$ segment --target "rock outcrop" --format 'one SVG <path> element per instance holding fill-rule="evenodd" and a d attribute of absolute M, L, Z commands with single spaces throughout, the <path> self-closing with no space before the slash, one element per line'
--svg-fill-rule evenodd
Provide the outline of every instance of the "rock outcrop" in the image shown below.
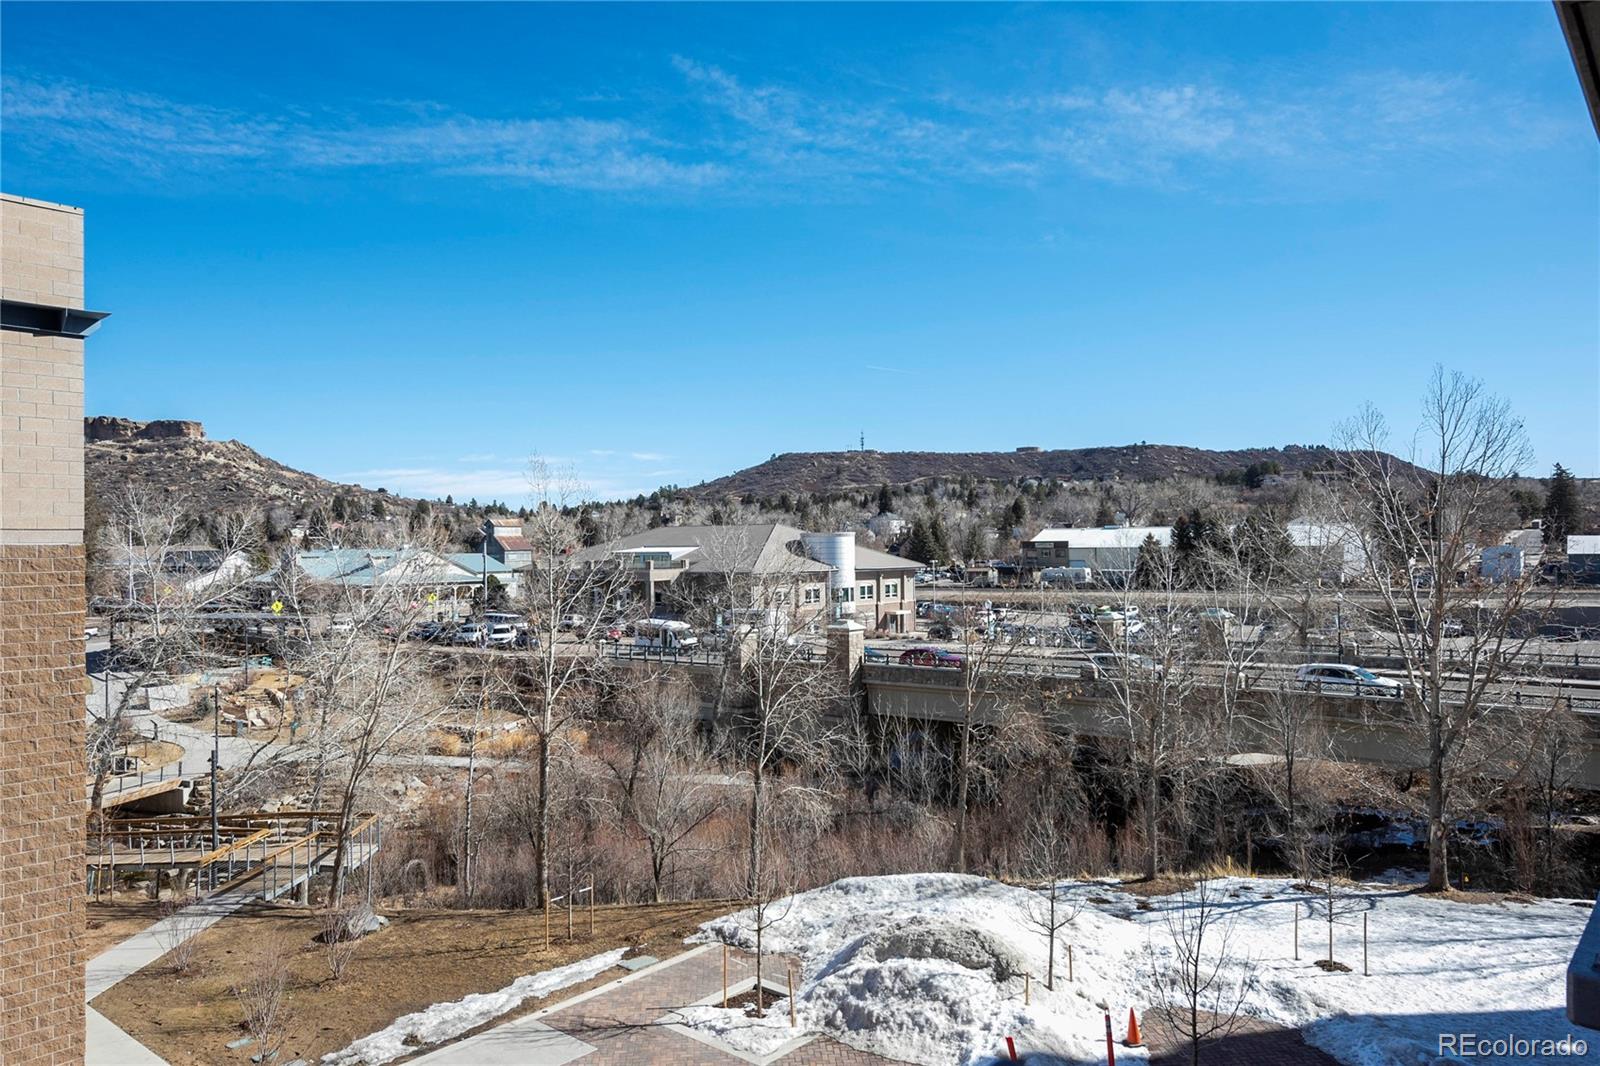
<path fill-rule="evenodd" d="M 163 420 L 141 421 L 111 416 L 85 417 L 85 441 L 94 441 L 181 439 L 204 440 L 205 435 L 202 423 L 188 420 Z"/>

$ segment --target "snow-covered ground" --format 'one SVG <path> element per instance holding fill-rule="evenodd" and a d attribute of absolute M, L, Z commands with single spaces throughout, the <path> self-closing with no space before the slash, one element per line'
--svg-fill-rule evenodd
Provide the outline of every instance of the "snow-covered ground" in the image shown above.
<path fill-rule="evenodd" d="M 1065 891 L 1086 901 L 1081 914 L 1060 934 L 1055 991 L 1044 989 L 1046 950 L 1043 933 L 1029 919 L 1040 903 L 1038 894 L 973 876 L 930 874 L 847 879 L 795 897 L 785 916 L 765 932 L 766 949 L 800 958 L 804 967 L 796 997 L 799 1032 L 823 1032 L 857 1047 L 907 1061 L 932 1064 L 974 1063 L 1004 1055 L 1007 1035 L 1037 1061 L 1104 1062 L 1104 1012 L 1110 1011 L 1120 1040 L 1130 1006 L 1143 1014 L 1151 1005 L 1151 969 L 1174 952 L 1167 916 L 1183 905 L 1178 896 L 1153 898 L 1143 910 L 1136 899 L 1103 882 L 1073 883 Z M 1231 878 L 1214 880 L 1232 933 L 1225 978 L 1253 977 L 1243 1013 L 1300 1030 L 1309 1042 L 1352 1066 L 1471 1061 L 1438 1055 L 1440 1032 L 1557 1040 L 1575 1033 L 1563 1015 L 1565 966 L 1587 918 L 1587 907 L 1565 902 L 1470 904 L 1427 898 L 1398 885 L 1366 885 L 1356 901 L 1370 921 L 1371 976 L 1362 976 L 1360 913 L 1345 915 L 1336 930 L 1335 958 L 1353 968 L 1349 973 L 1325 972 L 1313 964 L 1326 954 L 1327 926 L 1307 911 L 1313 897 L 1281 879 Z M 791 1038 L 785 999 L 763 1021 L 738 1019 L 720 1008 L 688 1008 L 680 1021 L 758 1056 Z M 755 947 L 749 911 L 709 921 L 693 939 Z M 1600 1042 L 1590 1040 L 1590 1058 L 1550 1058 L 1550 1062 L 1600 1061 Z M 1292 958 L 1295 907 L 1300 908 L 1300 961 Z M 1074 982 L 1065 980 L 1065 943 L 1073 944 Z M 1144 1053 L 1118 1047 L 1118 1062 L 1144 1061 Z M 1032 973 L 1032 1004 L 1023 1006 L 1023 972 Z M 780 962 L 770 977 L 784 979 Z"/>
<path fill-rule="evenodd" d="M 560 967 L 521 977 L 497 992 L 471 994 L 459 1000 L 432 1005 L 424 1010 L 403 1016 L 386 1028 L 356 1040 L 342 1050 L 324 1055 L 321 1061 L 326 1066 L 378 1066 L 428 1046 L 453 1038 L 512 1010 L 530 998 L 542 998 L 555 991 L 589 979 L 616 965 L 627 949 L 616 949 Z"/>

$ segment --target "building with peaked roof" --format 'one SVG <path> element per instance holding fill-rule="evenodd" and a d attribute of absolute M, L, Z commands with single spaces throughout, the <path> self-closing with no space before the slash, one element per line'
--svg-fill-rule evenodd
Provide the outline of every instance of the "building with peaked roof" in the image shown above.
<path fill-rule="evenodd" d="M 485 520 L 488 527 L 488 553 L 490 557 L 515 569 L 526 569 L 532 565 L 533 545 L 524 533 L 524 522 L 515 516 L 494 515 Z"/>
<path fill-rule="evenodd" d="M 911 523 L 893 511 L 877 513 L 865 523 L 868 530 L 885 542 L 892 542 L 904 534 L 910 529 Z"/>
<path fill-rule="evenodd" d="M 771 586 L 774 605 L 800 624 L 847 616 L 876 631 L 909 632 L 915 625 L 915 562 L 856 544 L 853 533 L 813 533 L 779 523 L 723 526 L 667 526 L 643 531 L 582 551 L 577 559 L 594 564 L 617 563 L 630 575 L 638 597 L 650 613 L 672 613 L 718 583 L 740 578 L 758 577 Z"/>
<path fill-rule="evenodd" d="M 1164 548 L 1171 545 L 1173 529 L 1169 526 L 1118 526 L 1090 528 L 1046 528 L 1024 542 L 1020 561 L 1024 572 L 1031 579 L 1036 579 L 1044 570 L 1056 568 L 1087 569 L 1091 580 L 1114 585 L 1126 582 L 1133 575 L 1141 546 L 1151 537 Z"/>
<path fill-rule="evenodd" d="M 454 618 L 470 612 L 487 575 L 502 584 L 508 596 L 515 597 L 520 591 L 518 570 L 490 556 L 486 571 L 481 553 L 442 554 L 427 549 L 406 547 L 398 548 L 339 548 L 297 551 L 292 557 L 292 564 L 310 584 L 329 585 L 359 591 L 377 588 L 413 590 L 419 598 L 432 594 L 438 615 Z M 279 583 L 280 567 L 254 578 L 255 583 L 266 587 Z"/>

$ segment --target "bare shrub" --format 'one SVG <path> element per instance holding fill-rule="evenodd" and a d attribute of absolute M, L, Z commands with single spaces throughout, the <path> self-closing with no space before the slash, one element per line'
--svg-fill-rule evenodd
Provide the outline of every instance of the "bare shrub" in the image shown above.
<path fill-rule="evenodd" d="M 195 972 L 198 955 L 198 936 L 206 927 L 208 923 L 204 914 L 180 900 L 167 900 L 161 906 L 162 917 L 155 931 L 176 974 L 187 976 Z"/>
<path fill-rule="evenodd" d="M 290 975 L 289 955 L 281 941 L 272 940 L 264 947 L 244 981 L 231 990 L 244 1013 L 244 1024 L 247 1032 L 254 1040 L 260 1061 L 267 1062 L 281 1051 L 286 1034 L 290 1008 L 288 991 Z"/>
<path fill-rule="evenodd" d="M 353 930 L 352 926 L 359 914 L 366 911 L 365 907 L 359 906 L 331 907 L 324 910 L 321 917 L 322 931 L 321 937 L 331 980 L 336 983 L 342 980 L 359 946 L 359 930 Z"/>

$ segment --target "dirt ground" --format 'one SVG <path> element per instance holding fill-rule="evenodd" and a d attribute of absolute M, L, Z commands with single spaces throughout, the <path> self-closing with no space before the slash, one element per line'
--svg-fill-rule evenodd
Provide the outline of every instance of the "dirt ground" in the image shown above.
<path fill-rule="evenodd" d="M 706 920 L 737 908 L 734 902 L 697 902 L 597 907 L 595 937 L 589 939 L 584 911 L 577 911 L 574 941 L 565 940 L 565 912 L 552 913 L 553 948 L 545 951 L 543 912 L 379 908 L 392 924 L 361 943 L 342 982 L 331 982 L 317 914 L 296 907 L 261 907 L 227 918 L 200 936 L 192 974 L 183 976 L 161 960 L 121 982 L 94 1001 L 96 1009 L 175 1066 L 249 1062 L 250 1049 L 228 1050 L 225 1045 L 242 1036 L 242 1012 L 230 989 L 244 977 L 269 941 L 279 940 L 291 954 L 289 1039 L 280 1060 L 314 1060 L 388 1024 L 401 1015 L 472 993 L 498 990 L 517 978 L 624 945 L 663 958 L 684 951 L 682 940 Z M 622 975 L 615 968 L 588 983 L 561 991 L 560 999 Z M 551 1001 L 534 1000 L 502 1020 L 548 1006 Z"/>
<path fill-rule="evenodd" d="M 138 760 L 140 768 L 144 770 L 151 770 L 178 762 L 185 751 L 180 745 L 167 741 L 138 741 L 127 746 L 127 754 Z"/>
<path fill-rule="evenodd" d="M 139 898 L 116 901 L 87 902 L 86 926 L 82 942 L 84 959 L 91 959 L 113 945 L 143 930 L 160 918 L 160 903 L 143 898 Z"/>

